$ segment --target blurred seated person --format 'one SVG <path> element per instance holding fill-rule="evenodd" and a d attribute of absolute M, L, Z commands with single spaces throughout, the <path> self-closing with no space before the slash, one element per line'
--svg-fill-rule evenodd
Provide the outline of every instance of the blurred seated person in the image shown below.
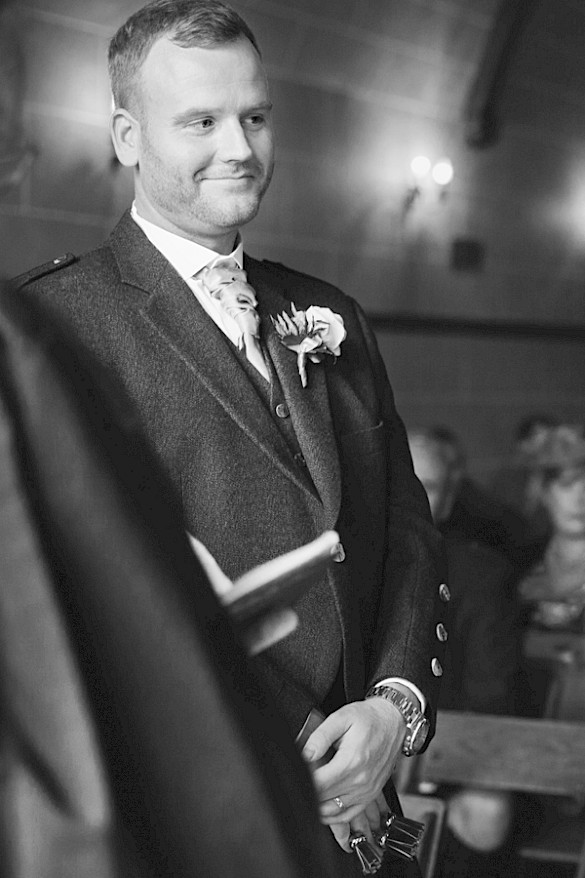
<path fill-rule="evenodd" d="M 492 493 L 482 487 L 469 477 L 466 471 L 466 457 L 460 441 L 454 432 L 440 424 L 424 429 L 425 435 L 439 447 L 444 458 L 449 464 L 449 480 L 436 515 L 436 523 L 445 536 L 451 534 L 487 545 L 504 554 L 520 573 L 529 567 L 538 551 L 526 522 L 522 515 L 511 506 L 503 503 Z"/>
<path fill-rule="evenodd" d="M 549 535 L 549 520 L 539 501 L 539 489 L 538 482 L 532 462 L 534 455 L 549 432 L 560 424 L 559 420 L 547 414 L 535 413 L 522 418 L 518 424 L 515 432 L 511 460 L 497 472 L 492 481 L 491 488 L 500 501 L 523 516 L 528 526 L 531 539 L 538 547 L 537 552 L 541 550 Z"/>
<path fill-rule="evenodd" d="M 506 714 L 515 712 L 520 668 L 520 644 L 519 619 L 512 581 L 515 569 L 503 554 L 455 529 L 446 529 L 445 538 L 451 596 L 448 630 L 437 629 L 437 637 L 448 638 L 445 670 L 439 702 L 439 709 Z M 514 798 L 506 793 L 449 787 L 444 793 L 448 803 L 447 822 L 439 874 L 443 878 L 450 876 L 494 876 L 511 874 L 514 856 L 508 845 L 514 817 Z M 453 454 L 453 446 L 431 429 L 408 432 L 408 436 L 415 472 L 426 489 L 433 517 L 440 524 L 450 509 L 461 472 L 460 458 Z"/>
<path fill-rule="evenodd" d="M 585 432 L 581 425 L 562 424 L 549 430 L 532 450 L 532 471 L 539 504 L 546 515 L 550 531 L 550 537 L 539 560 L 520 583 L 520 596 L 526 607 L 527 623 L 529 627 L 559 632 L 585 633 Z M 576 645 L 565 650 L 553 664 L 552 675 L 546 682 L 546 689 L 540 693 L 543 713 L 567 720 L 585 720 L 585 661 L 582 646 Z"/>

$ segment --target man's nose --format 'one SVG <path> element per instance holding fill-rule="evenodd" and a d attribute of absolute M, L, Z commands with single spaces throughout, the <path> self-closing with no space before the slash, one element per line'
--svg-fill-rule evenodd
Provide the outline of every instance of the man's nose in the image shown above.
<path fill-rule="evenodd" d="M 219 158 L 225 161 L 237 161 L 242 162 L 250 159 L 253 154 L 246 132 L 239 120 L 231 120 L 225 122 L 222 126 L 217 153 Z"/>

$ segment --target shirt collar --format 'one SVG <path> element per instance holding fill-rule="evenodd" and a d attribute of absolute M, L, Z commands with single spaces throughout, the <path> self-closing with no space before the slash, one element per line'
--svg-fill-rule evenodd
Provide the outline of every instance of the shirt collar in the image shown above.
<path fill-rule="evenodd" d="M 205 267 L 219 258 L 234 258 L 240 268 L 243 268 L 243 243 L 238 232 L 235 249 L 228 256 L 222 255 L 202 245 L 167 230 L 145 219 L 138 214 L 135 203 L 132 203 L 131 217 L 143 231 L 150 241 L 166 258 L 181 277 L 186 280 L 194 276 Z"/>

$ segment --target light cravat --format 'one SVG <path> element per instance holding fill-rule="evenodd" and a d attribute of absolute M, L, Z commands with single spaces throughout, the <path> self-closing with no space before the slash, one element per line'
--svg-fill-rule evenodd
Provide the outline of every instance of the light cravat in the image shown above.
<path fill-rule="evenodd" d="M 269 381 L 269 374 L 260 345 L 259 336 L 260 320 L 256 310 L 257 302 L 254 290 L 247 281 L 245 270 L 239 268 L 234 258 L 219 260 L 212 265 L 205 268 L 196 276 L 209 293 L 235 321 L 241 332 L 239 344 L 240 350 L 244 350 L 250 363 Z"/>

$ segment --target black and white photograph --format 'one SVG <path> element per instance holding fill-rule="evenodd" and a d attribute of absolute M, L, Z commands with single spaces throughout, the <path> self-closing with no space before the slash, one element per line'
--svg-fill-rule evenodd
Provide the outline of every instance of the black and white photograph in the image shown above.
<path fill-rule="evenodd" d="M 585 65 L 585 3 L 572 0 L 0 0 L 0 878 L 469 878 L 585 878 Z"/>

